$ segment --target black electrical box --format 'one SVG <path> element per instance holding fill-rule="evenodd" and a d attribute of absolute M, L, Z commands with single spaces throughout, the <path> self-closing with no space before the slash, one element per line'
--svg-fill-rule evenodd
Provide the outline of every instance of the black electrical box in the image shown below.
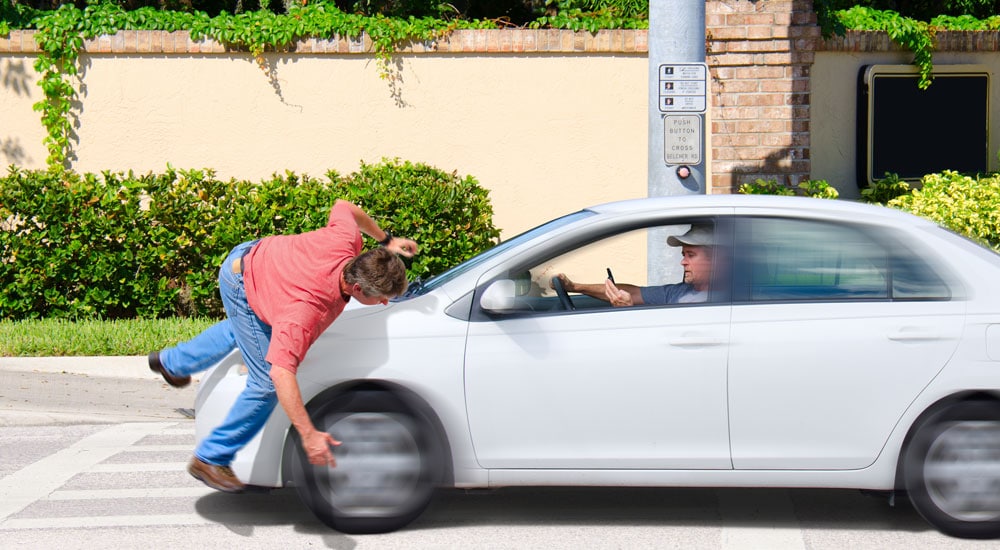
<path fill-rule="evenodd" d="M 988 170 L 989 140 L 989 72 L 985 67 L 974 65 L 935 66 L 932 83 L 925 90 L 918 87 L 919 75 L 914 65 L 869 65 L 862 67 L 859 75 L 858 98 L 858 186 L 865 187 L 891 173 L 910 181 L 918 180 L 925 175 L 950 170 L 969 174 L 984 173 Z"/>

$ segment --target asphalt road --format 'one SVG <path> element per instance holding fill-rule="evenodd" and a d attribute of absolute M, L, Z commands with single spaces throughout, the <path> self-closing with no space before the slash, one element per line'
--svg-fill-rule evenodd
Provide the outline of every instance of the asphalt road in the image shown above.
<path fill-rule="evenodd" d="M 317 522 L 289 488 L 260 494 L 227 495 L 207 489 L 183 471 L 194 444 L 194 423 L 180 411 L 192 405 L 194 389 L 175 390 L 147 374 L 143 358 L 126 360 L 129 377 L 66 373 L 58 368 L 11 370 L 0 359 L 0 548 L 16 548 L 278 548 L 386 549 L 391 548 L 574 548 L 838 549 L 997 548 L 1000 543 L 951 539 L 932 530 L 905 502 L 892 508 L 883 500 L 841 490 L 572 488 L 514 488 L 480 492 L 442 491 L 423 515 L 407 529 L 383 535 L 355 536 L 334 532 Z"/>

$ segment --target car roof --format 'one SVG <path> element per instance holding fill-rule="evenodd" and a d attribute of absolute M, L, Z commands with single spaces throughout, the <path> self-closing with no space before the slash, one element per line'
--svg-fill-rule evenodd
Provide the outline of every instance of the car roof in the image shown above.
<path fill-rule="evenodd" d="M 905 212 L 883 206 L 844 200 L 823 199 L 792 196 L 728 194 L 705 195 L 688 195 L 653 197 L 610 202 L 590 207 L 586 210 L 604 214 L 619 214 L 653 212 L 665 209 L 711 207 L 756 208 L 778 211 L 787 210 L 789 214 L 821 213 L 825 214 L 838 213 L 855 218 L 861 216 L 869 219 L 877 217 L 913 225 L 937 226 L 933 222 Z"/>

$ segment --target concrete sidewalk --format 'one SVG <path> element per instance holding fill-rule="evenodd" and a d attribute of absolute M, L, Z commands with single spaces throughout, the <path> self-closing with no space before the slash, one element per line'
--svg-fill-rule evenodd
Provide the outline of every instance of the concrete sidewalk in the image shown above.
<path fill-rule="evenodd" d="M 146 356 L 141 356 L 55 357 L 0 357 L 0 370 L 10 371 L 77 374 L 95 377 L 146 379 L 163 381 L 160 375 L 149 370 Z M 198 379 L 197 374 L 194 379 Z"/>
<path fill-rule="evenodd" d="M 189 419 L 199 386 L 198 381 L 182 389 L 170 388 L 160 375 L 149 370 L 146 356 L 125 356 L 121 357 L 0 357 L 0 427 L 49 426 L 69 424 L 95 424 Z"/>

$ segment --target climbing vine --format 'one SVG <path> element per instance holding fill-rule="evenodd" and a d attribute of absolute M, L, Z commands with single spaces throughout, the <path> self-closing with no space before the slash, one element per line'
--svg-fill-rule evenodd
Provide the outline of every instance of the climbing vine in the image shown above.
<path fill-rule="evenodd" d="M 85 40 L 126 30 L 189 31 L 193 40 L 209 38 L 234 49 L 247 51 L 272 82 L 276 78 L 268 67 L 264 54 L 268 51 L 286 51 L 297 41 L 304 38 L 331 39 L 340 36 L 355 40 L 364 35 L 370 39 L 381 78 L 393 79 L 389 57 L 401 42 L 434 40 L 453 30 L 510 26 L 503 20 L 446 20 L 433 17 L 392 17 L 344 13 L 331 4 L 290 2 L 285 13 L 275 13 L 266 9 L 214 16 L 198 11 L 189 12 L 165 10 L 148 7 L 131 10 L 97 0 L 82 10 L 69 3 L 50 11 L 35 10 L 24 5 L 0 0 L 0 36 L 14 28 L 37 29 L 36 38 L 41 50 L 35 62 L 44 98 L 34 105 L 46 130 L 47 163 L 50 169 L 64 169 L 73 153 L 71 145 L 76 117 L 74 106 L 78 99 L 73 81 L 79 76 L 79 56 Z M 825 36 L 842 33 L 845 29 L 885 31 L 893 41 L 915 53 L 913 63 L 919 68 L 921 89 L 931 85 L 936 31 L 945 30 L 1000 30 L 1000 15 L 981 20 L 970 16 L 939 16 L 926 23 L 890 11 L 858 6 L 845 10 L 834 10 L 835 0 L 814 0 L 817 20 Z M 648 5 L 638 0 L 545 0 L 546 13 L 527 26 L 596 31 L 603 28 L 648 28 Z"/>
<path fill-rule="evenodd" d="M 935 33 L 939 31 L 952 30 L 997 30 L 1000 26 L 1000 15 L 981 20 L 969 15 L 957 16 L 938 16 L 927 22 L 920 21 L 901 15 L 893 10 L 878 10 L 862 6 L 856 6 L 849 9 L 833 12 L 836 22 L 820 19 L 820 24 L 824 31 L 845 29 L 879 31 L 885 31 L 891 40 L 913 52 L 914 56 L 913 64 L 919 68 L 919 87 L 924 89 L 931 85 L 933 66 L 933 54 L 935 46 Z"/>

